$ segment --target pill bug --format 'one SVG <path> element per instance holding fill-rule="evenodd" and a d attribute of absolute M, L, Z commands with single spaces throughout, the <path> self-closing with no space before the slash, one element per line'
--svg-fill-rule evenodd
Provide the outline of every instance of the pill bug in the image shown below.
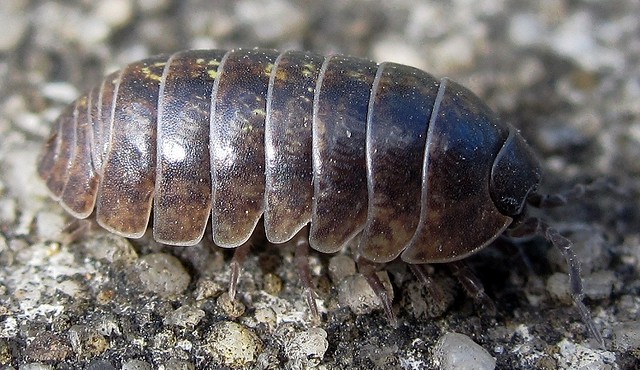
<path fill-rule="evenodd" d="M 584 303 L 579 265 L 570 242 L 539 219 L 527 217 L 527 205 L 539 207 L 565 203 L 577 193 L 546 197 L 536 192 L 543 171 L 518 131 L 500 120 L 474 93 L 446 78 L 438 79 L 427 73 L 408 66 L 337 55 L 326 57 L 308 52 L 253 49 L 192 50 L 140 60 L 106 77 L 101 83 L 66 108 L 54 124 L 37 169 L 55 199 L 76 218 L 86 218 L 95 211 L 95 219 L 104 229 L 132 239 L 143 235 L 152 216 L 153 237 L 169 245 L 190 246 L 200 241 L 210 220 L 215 245 L 242 250 L 262 217 L 266 236 L 271 243 L 284 243 L 302 231 L 311 248 L 324 253 L 337 252 L 358 237 L 357 256 L 362 266 L 377 265 L 401 258 L 424 278 L 417 266 L 430 263 L 455 263 L 485 247 L 502 234 L 540 234 L 561 250 L 569 266 L 572 296 L 590 332 L 602 344 L 602 340 Z M 367 272 L 368 281 L 381 298 L 390 317 L 390 301 L 373 273 Z M 304 286 L 311 286 L 303 265 L 301 269 Z M 461 280 L 472 281 L 463 272 Z"/>

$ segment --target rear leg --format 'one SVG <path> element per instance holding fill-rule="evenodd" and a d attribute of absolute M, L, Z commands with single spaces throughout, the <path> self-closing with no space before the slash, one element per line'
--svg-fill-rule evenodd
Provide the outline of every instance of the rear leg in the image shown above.
<path fill-rule="evenodd" d="M 386 289 L 377 274 L 379 264 L 375 264 L 364 259 L 365 258 L 357 257 L 356 262 L 358 267 L 358 271 L 362 273 L 367 282 L 381 302 L 382 305 L 389 324 L 394 328 L 398 328 L 398 321 L 392 309 L 392 297 Z"/>
<path fill-rule="evenodd" d="M 235 249 L 230 265 L 231 269 L 231 273 L 228 293 L 231 300 L 234 300 L 237 292 L 237 288 L 239 280 L 241 270 L 244 263 L 253 243 L 251 239 L 250 239 Z"/>
<path fill-rule="evenodd" d="M 496 314 L 496 307 L 493 301 L 486 293 L 482 283 L 470 268 L 466 262 L 462 261 L 455 261 L 447 264 L 452 273 L 460 283 L 466 292 L 474 301 L 478 305 L 484 308 L 486 314 L 492 316 Z"/>
<path fill-rule="evenodd" d="M 294 258 L 295 263 L 303 289 L 305 300 L 309 308 L 311 318 L 314 323 L 320 323 L 320 316 L 316 302 L 317 294 L 312 279 L 309 264 L 309 230 L 306 226 L 295 238 L 295 242 L 296 248 Z"/>
<path fill-rule="evenodd" d="M 434 301 L 438 302 L 442 302 L 446 301 L 445 296 L 442 287 L 438 286 L 433 280 L 429 274 L 426 269 L 427 265 L 409 264 L 410 269 L 420 282 L 427 290 Z"/>
<path fill-rule="evenodd" d="M 584 294 L 581 273 L 580 263 L 576 255 L 571 242 L 557 231 L 538 218 L 530 218 L 525 220 L 515 228 L 508 231 L 509 236 L 518 237 L 533 235 L 538 235 L 543 237 L 561 252 L 568 266 L 568 272 L 570 284 L 570 292 L 573 300 L 588 330 L 601 347 L 604 348 L 604 341 L 592 318 L 590 310 L 583 303 Z"/>

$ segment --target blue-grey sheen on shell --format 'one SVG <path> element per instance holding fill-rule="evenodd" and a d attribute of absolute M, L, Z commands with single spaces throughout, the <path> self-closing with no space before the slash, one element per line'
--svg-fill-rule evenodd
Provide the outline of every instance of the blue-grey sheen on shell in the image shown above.
<path fill-rule="evenodd" d="M 113 74 L 68 107 L 55 123 L 40 160 L 38 170 L 54 197 L 76 218 L 86 218 L 95 210 L 96 221 L 107 230 L 128 237 L 139 237 L 146 231 L 153 210 L 153 238 L 170 245 L 192 245 L 200 241 L 210 220 L 215 244 L 234 249 L 248 240 L 262 217 L 268 241 L 283 244 L 310 223 L 309 241 L 312 248 L 327 253 L 338 251 L 357 237 L 360 255 L 373 262 L 386 262 L 399 258 L 413 264 L 456 261 L 489 244 L 523 214 L 527 195 L 538 186 L 541 170 L 518 131 L 503 122 L 469 90 L 447 79 L 437 79 L 424 71 L 394 63 L 377 64 L 365 59 L 336 55 L 326 57 L 308 52 L 254 49 L 194 50 L 153 57 L 134 63 Z"/>

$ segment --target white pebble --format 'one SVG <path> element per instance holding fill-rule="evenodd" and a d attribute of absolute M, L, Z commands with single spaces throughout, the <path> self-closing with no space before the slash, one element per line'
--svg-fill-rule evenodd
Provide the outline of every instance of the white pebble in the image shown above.
<path fill-rule="evenodd" d="M 65 219 L 60 213 L 43 211 L 36 214 L 36 228 L 37 234 L 41 240 L 57 240 L 61 237 L 61 232 L 65 225 Z"/>
<path fill-rule="evenodd" d="M 327 335 L 326 331 L 320 328 L 312 328 L 304 332 L 298 333 L 286 344 L 286 352 L 289 358 L 293 363 L 298 364 L 302 368 L 307 368 L 319 365 L 328 347 Z"/>
<path fill-rule="evenodd" d="M 0 5 L 0 23 L 2 26 L 2 32 L 0 32 L 0 52 L 9 52 L 16 48 L 23 37 L 29 24 L 27 11 L 22 9 L 22 5 L 19 1 L 12 6 L 12 1 L 3 1 Z"/>
<path fill-rule="evenodd" d="M 584 280 L 583 282 L 585 295 L 591 299 L 607 299 L 612 293 L 614 284 L 618 281 L 613 271 L 607 270 L 602 270 L 589 275 L 584 276 Z"/>
<path fill-rule="evenodd" d="M 375 43 L 373 47 L 372 55 L 374 60 L 393 62 L 410 66 L 420 69 L 426 69 L 429 67 L 425 61 L 424 57 L 418 51 L 414 46 L 406 42 L 402 36 L 398 35 L 388 35 Z"/>
<path fill-rule="evenodd" d="M 101 232 L 98 236 L 90 238 L 85 242 L 85 247 L 92 257 L 99 260 L 105 260 L 111 263 L 117 262 L 129 265 L 135 262 L 138 258 L 137 253 L 131 244 L 126 238 L 107 232 Z"/>
<path fill-rule="evenodd" d="M 334 284 L 338 284 L 342 281 L 348 276 L 356 274 L 356 268 L 355 261 L 350 257 L 346 255 L 342 254 L 338 254 L 330 259 L 328 268 L 328 272 L 330 277 Z"/>
<path fill-rule="evenodd" d="M 618 323 L 614 325 L 612 329 L 614 336 L 613 344 L 616 348 L 622 351 L 637 351 L 640 347 L 640 322 L 636 321 L 627 321 L 629 322 Z"/>
<path fill-rule="evenodd" d="M 196 326 L 201 320 L 205 315 L 204 311 L 195 307 L 187 305 L 184 305 L 175 310 L 168 315 L 163 321 L 165 325 L 172 325 L 179 326 L 185 328 L 192 328 Z"/>
<path fill-rule="evenodd" d="M 19 370 L 51 370 L 54 368 L 50 365 L 48 365 L 40 363 L 28 363 L 30 364 L 26 364 L 19 367 Z"/>
<path fill-rule="evenodd" d="M 439 340 L 434 351 L 436 360 L 439 364 L 440 368 L 444 370 L 490 370 L 495 368 L 496 364 L 496 360 L 483 348 L 466 335 L 451 332 L 447 332 Z"/>
<path fill-rule="evenodd" d="M 229 321 L 222 321 L 213 325 L 207 340 L 207 349 L 210 354 L 214 356 L 225 365 L 236 368 L 245 368 L 255 362 L 258 355 L 262 352 L 263 346 L 261 341 L 254 332 L 245 326 Z"/>
<path fill-rule="evenodd" d="M 615 360 L 615 353 L 592 349 L 582 345 L 573 343 L 565 338 L 557 344 L 561 351 L 555 355 L 559 368 L 564 369 L 597 370 L 606 369 L 609 363 L 613 363 Z"/>
<path fill-rule="evenodd" d="M 284 37 L 297 38 L 307 21 L 304 13 L 290 2 L 281 0 L 271 0 L 268 6 L 264 6 L 263 1 L 249 0 L 244 0 L 236 3 L 235 12 L 240 22 L 248 24 L 253 30 L 254 36 L 261 40 L 278 40 Z"/>
<path fill-rule="evenodd" d="M 547 279 L 546 286 L 547 290 L 552 297 L 557 300 L 566 304 L 572 304 L 572 299 L 570 294 L 569 281 L 568 275 L 563 273 L 554 273 Z"/>
<path fill-rule="evenodd" d="M 124 370 L 151 370 L 153 369 L 151 365 L 148 362 L 140 360 L 132 359 L 134 360 L 129 360 L 123 363 L 121 369 Z"/>
<path fill-rule="evenodd" d="M 11 198 L 2 198 L 0 201 L 0 223 L 7 225 L 14 224 L 17 220 L 17 211 L 18 209 L 16 200 Z"/>
<path fill-rule="evenodd" d="M 508 29 L 508 33 L 512 41 L 519 46 L 530 46 L 543 41 L 543 32 L 544 28 L 539 19 L 532 14 L 526 13 L 524 14 L 516 14 L 510 17 L 510 21 Z"/>
<path fill-rule="evenodd" d="M 187 287 L 190 281 L 190 276 L 181 263 L 176 257 L 163 253 L 154 253 L 141 257 L 136 264 L 136 269 L 141 282 L 144 288 L 149 291 L 165 297 L 182 293 Z"/>
<path fill-rule="evenodd" d="M 133 16 L 133 3 L 129 0 L 102 0 L 96 9 L 96 16 L 109 26 L 113 28 L 121 28 L 129 23 Z"/>
<path fill-rule="evenodd" d="M 338 300 L 341 306 L 348 306 L 356 314 L 366 314 L 371 312 L 376 309 L 381 309 L 382 305 L 379 299 L 362 274 L 357 274 L 346 278 L 340 283 L 339 287 Z M 381 271 L 378 276 L 390 295 L 390 298 L 393 299 L 393 292 L 387 272 Z"/>
<path fill-rule="evenodd" d="M 47 98 L 57 102 L 68 104 L 75 100 L 79 95 L 78 90 L 71 84 L 67 82 L 49 82 L 44 85 L 41 90 L 42 95 Z"/>

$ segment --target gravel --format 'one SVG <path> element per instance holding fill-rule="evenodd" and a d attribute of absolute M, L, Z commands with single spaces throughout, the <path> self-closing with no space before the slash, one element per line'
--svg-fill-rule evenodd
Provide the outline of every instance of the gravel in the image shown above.
<path fill-rule="evenodd" d="M 640 369 L 640 277 L 640 53 L 640 3 L 634 0 L 610 2 L 554 0 L 531 2 L 504 0 L 429 2 L 414 0 L 383 1 L 233 0 L 175 0 L 41 1 L 15 0 L 0 2 L 0 132 L 0 369 L 202 369 L 207 368 L 428 369 L 475 364 L 498 369 Z M 428 270 L 443 299 L 434 302 L 432 291 L 421 286 L 406 266 L 391 263 L 382 275 L 392 288 L 399 328 L 390 327 L 374 296 L 358 273 L 350 252 L 329 256 L 311 252 L 311 270 L 322 320 L 316 324 L 311 320 L 297 274 L 293 246 L 256 245 L 243 266 L 235 302 L 228 295 L 230 253 L 205 241 L 190 248 L 171 248 L 154 242 L 149 235 L 134 241 L 115 236 L 88 224 L 73 224 L 35 174 L 38 153 L 53 120 L 69 102 L 126 63 L 154 54 L 189 48 L 229 48 L 242 46 L 308 50 L 326 54 L 337 53 L 409 64 L 458 81 L 480 95 L 499 115 L 519 128 L 541 160 L 545 172 L 543 192 L 567 190 L 575 184 L 608 177 L 617 187 L 593 193 L 565 207 L 537 212 L 573 241 L 582 266 L 587 304 L 606 341 L 604 350 L 591 341 L 569 296 L 564 259 L 539 238 L 490 247 L 468 260 L 498 309 L 492 317 L 468 298 L 444 265 Z M 83 231 L 68 239 L 60 232 L 67 226 Z"/>

